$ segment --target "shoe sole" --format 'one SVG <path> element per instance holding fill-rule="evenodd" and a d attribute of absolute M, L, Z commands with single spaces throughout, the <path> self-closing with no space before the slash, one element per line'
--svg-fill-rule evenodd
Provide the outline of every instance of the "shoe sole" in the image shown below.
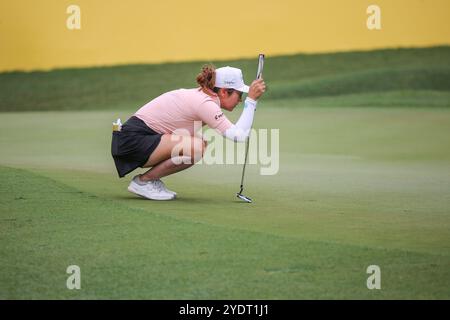
<path fill-rule="evenodd" d="M 137 190 L 132 187 L 134 186 L 128 186 L 128 191 L 135 194 L 147 199 L 158 201 L 166 201 L 173 200 L 175 197 L 173 194 L 171 198 L 162 198 L 164 199 L 152 198 L 148 197 L 145 195 L 141 193 Z"/>

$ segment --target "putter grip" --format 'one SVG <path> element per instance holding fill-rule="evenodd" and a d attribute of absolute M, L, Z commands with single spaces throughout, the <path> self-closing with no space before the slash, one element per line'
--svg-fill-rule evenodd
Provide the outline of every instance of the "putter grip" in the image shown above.
<path fill-rule="evenodd" d="M 262 75 L 263 72 L 264 62 L 265 55 L 263 54 L 259 54 L 258 68 L 257 71 L 256 79 L 260 79 Z"/>

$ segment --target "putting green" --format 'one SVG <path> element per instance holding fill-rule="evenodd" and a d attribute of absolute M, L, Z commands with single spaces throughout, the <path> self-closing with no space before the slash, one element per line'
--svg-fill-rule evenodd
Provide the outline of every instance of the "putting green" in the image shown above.
<path fill-rule="evenodd" d="M 256 120 L 257 128 L 280 128 L 280 162 L 278 175 L 260 176 L 258 164 L 249 166 L 246 175 L 245 194 L 255 199 L 251 205 L 236 200 L 242 165 L 201 165 L 167 178 L 166 184 L 180 195 L 176 201 L 158 202 L 140 199 L 125 191 L 130 178 L 118 179 L 109 150 L 111 123 L 117 116 L 126 119 L 133 111 L 1 113 L 0 133 L 1 255 L 0 298 L 121 298 L 202 299 L 401 298 L 449 299 L 450 265 L 450 133 L 450 110 L 437 108 L 309 108 L 277 107 L 281 105 L 295 106 L 295 99 L 288 103 L 270 102 L 261 103 Z M 82 271 L 82 291 L 71 291 L 65 288 L 66 269 L 69 264 L 78 264 Z M 380 265 L 382 275 L 382 290 L 368 290 L 366 268 L 370 265 Z"/>

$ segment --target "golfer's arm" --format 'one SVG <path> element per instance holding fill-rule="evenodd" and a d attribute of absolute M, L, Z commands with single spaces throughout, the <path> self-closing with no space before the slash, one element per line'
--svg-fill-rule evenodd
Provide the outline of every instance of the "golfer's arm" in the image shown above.
<path fill-rule="evenodd" d="M 256 101 L 248 97 L 247 97 L 244 104 L 244 108 L 240 117 L 238 121 L 228 129 L 225 132 L 224 136 L 229 139 L 235 141 L 239 142 L 243 142 L 249 136 L 252 125 L 257 103 Z"/>

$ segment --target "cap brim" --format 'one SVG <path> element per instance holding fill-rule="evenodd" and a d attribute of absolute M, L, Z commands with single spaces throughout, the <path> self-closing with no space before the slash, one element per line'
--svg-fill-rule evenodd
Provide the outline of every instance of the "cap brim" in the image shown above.
<path fill-rule="evenodd" d="M 249 91 L 249 86 L 245 85 L 239 88 L 236 88 L 235 90 L 246 93 L 250 92 Z"/>

